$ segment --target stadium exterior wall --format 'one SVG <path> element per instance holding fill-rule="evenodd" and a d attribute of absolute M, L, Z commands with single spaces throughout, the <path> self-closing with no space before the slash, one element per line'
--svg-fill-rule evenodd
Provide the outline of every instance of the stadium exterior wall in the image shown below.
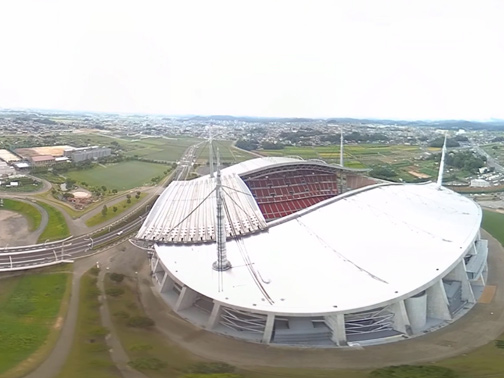
<path fill-rule="evenodd" d="M 351 312 L 297 313 L 264 311 L 235 306 L 206 297 L 206 310 L 196 304 L 201 295 L 177 279 L 158 256 L 155 250 L 151 258 L 151 270 L 155 286 L 167 303 L 182 317 L 194 324 L 212 331 L 234 337 L 267 344 L 306 345 L 326 347 L 377 344 L 417 336 L 450 323 L 468 311 L 476 302 L 486 279 L 487 270 L 486 259 L 479 275 L 469 280 L 464 259 L 476 251 L 475 243 L 481 243 L 479 228 L 471 242 L 457 260 L 446 270 L 440 273 L 438 277 L 413 291 L 393 300 L 355 309 Z M 228 320 L 234 317 L 234 322 Z M 285 327 L 279 327 L 283 322 Z"/>

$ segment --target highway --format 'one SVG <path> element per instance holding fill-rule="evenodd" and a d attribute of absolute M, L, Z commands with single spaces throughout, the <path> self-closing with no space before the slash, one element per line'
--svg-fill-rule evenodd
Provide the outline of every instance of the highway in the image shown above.
<path fill-rule="evenodd" d="M 63 240 L 27 246 L 13 247 L 7 247 L 0 250 L 0 272 L 22 270 L 58 264 L 64 262 L 73 262 L 74 259 L 81 258 L 96 253 L 100 246 L 126 238 L 139 229 L 147 214 L 143 214 L 132 220 L 129 215 L 104 227 L 105 229 L 113 225 L 124 223 L 124 224 L 102 235 L 93 238 L 91 234 L 82 235 L 77 237 L 71 237 Z M 188 178 L 196 159 L 196 152 L 198 148 L 203 142 L 191 146 L 185 151 L 172 175 L 177 180 L 185 180 Z M 154 195 L 159 195 L 165 188 L 161 185 Z"/>

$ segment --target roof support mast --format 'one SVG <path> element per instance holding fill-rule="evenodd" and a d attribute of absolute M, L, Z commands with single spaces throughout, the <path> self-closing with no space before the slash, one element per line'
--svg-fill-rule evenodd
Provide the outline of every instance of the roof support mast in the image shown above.
<path fill-rule="evenodd" d="M 213 146 L 212 141 L 213 143 L 212 136 L 212 126 L 210 126 L 209 131 L 209 158 L 210 176 L 212 178 L 214 178 L 214 170 L 213 151 Z"/>
<path fill-rule="evenodd" d="M 447 140 L 447 136 L 445 133 L 444 143 L 442 149 L 442 153 L 441 158 L 438 175 L 437 184 L 437 189 L 439 189 L 442 187 L 442 183 L 444 170 L 445 161 L 446 147 Z"/>
<path fill-rule="evenodd" d="M 344 156 L 343 153 L 343 128 L 341 128 L 340 133 L 340 165 L 342 168 L 344 163 L 343 156 Z"/>
<path fill-rule="evenodd" d="M 217 271 L 224 271 L 228 270 L 232 267 L 230 262 L 227 260 L 226 245 L 225 215 L 223 209 L 223 200 L 222 191 L 221 174 L 219 166 L 219 152 L 217 149 L 217 162 L 216 185 L 215 194 L 216 192 L 217 208 L 217 217 L 216 221 L 217 225 L 216 230 L 217 252 L 217 260 L 213 264 L 213 269 Z"/>

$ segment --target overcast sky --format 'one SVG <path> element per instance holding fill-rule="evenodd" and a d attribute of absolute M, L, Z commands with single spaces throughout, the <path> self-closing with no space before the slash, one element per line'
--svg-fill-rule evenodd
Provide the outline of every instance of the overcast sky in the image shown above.
<path fill-rule="evenodd" d="M 477 119 L 504 118 L 504 1 L 445 1 L 435 0 L 409 1 L 359 0 L 337 1 L 256 0 L 152 1 L 0 0 L 0 107 L 33 107 L 54 109 L 185 114 L 222 114 L 264 116 L 333 117 L 364 117 L 418 119 Z"/>

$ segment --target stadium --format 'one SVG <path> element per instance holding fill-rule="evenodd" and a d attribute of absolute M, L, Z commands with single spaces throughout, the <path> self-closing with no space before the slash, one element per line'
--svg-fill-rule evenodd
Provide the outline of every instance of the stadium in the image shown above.
<path fill-rule="evenodd" d="M 179 316 L 204 329 L 236 338 L 267 344 L 337 347 L 383 343 L 421 335 L 451 323 L 469 310 L 476 302 L 484 287 L 487 273 L 488 243 L 480 238 L 481 209 L 475 202 L 435 183 L 407 184 L 386 182 L 367 177 L 364 171 L 314 160 L 269 157 L 246 161 L 190 181 L 173 181 L 160 196 L 136 236 L 153 247 L 150 263 L 154 285 L 167 303 Z"/>

